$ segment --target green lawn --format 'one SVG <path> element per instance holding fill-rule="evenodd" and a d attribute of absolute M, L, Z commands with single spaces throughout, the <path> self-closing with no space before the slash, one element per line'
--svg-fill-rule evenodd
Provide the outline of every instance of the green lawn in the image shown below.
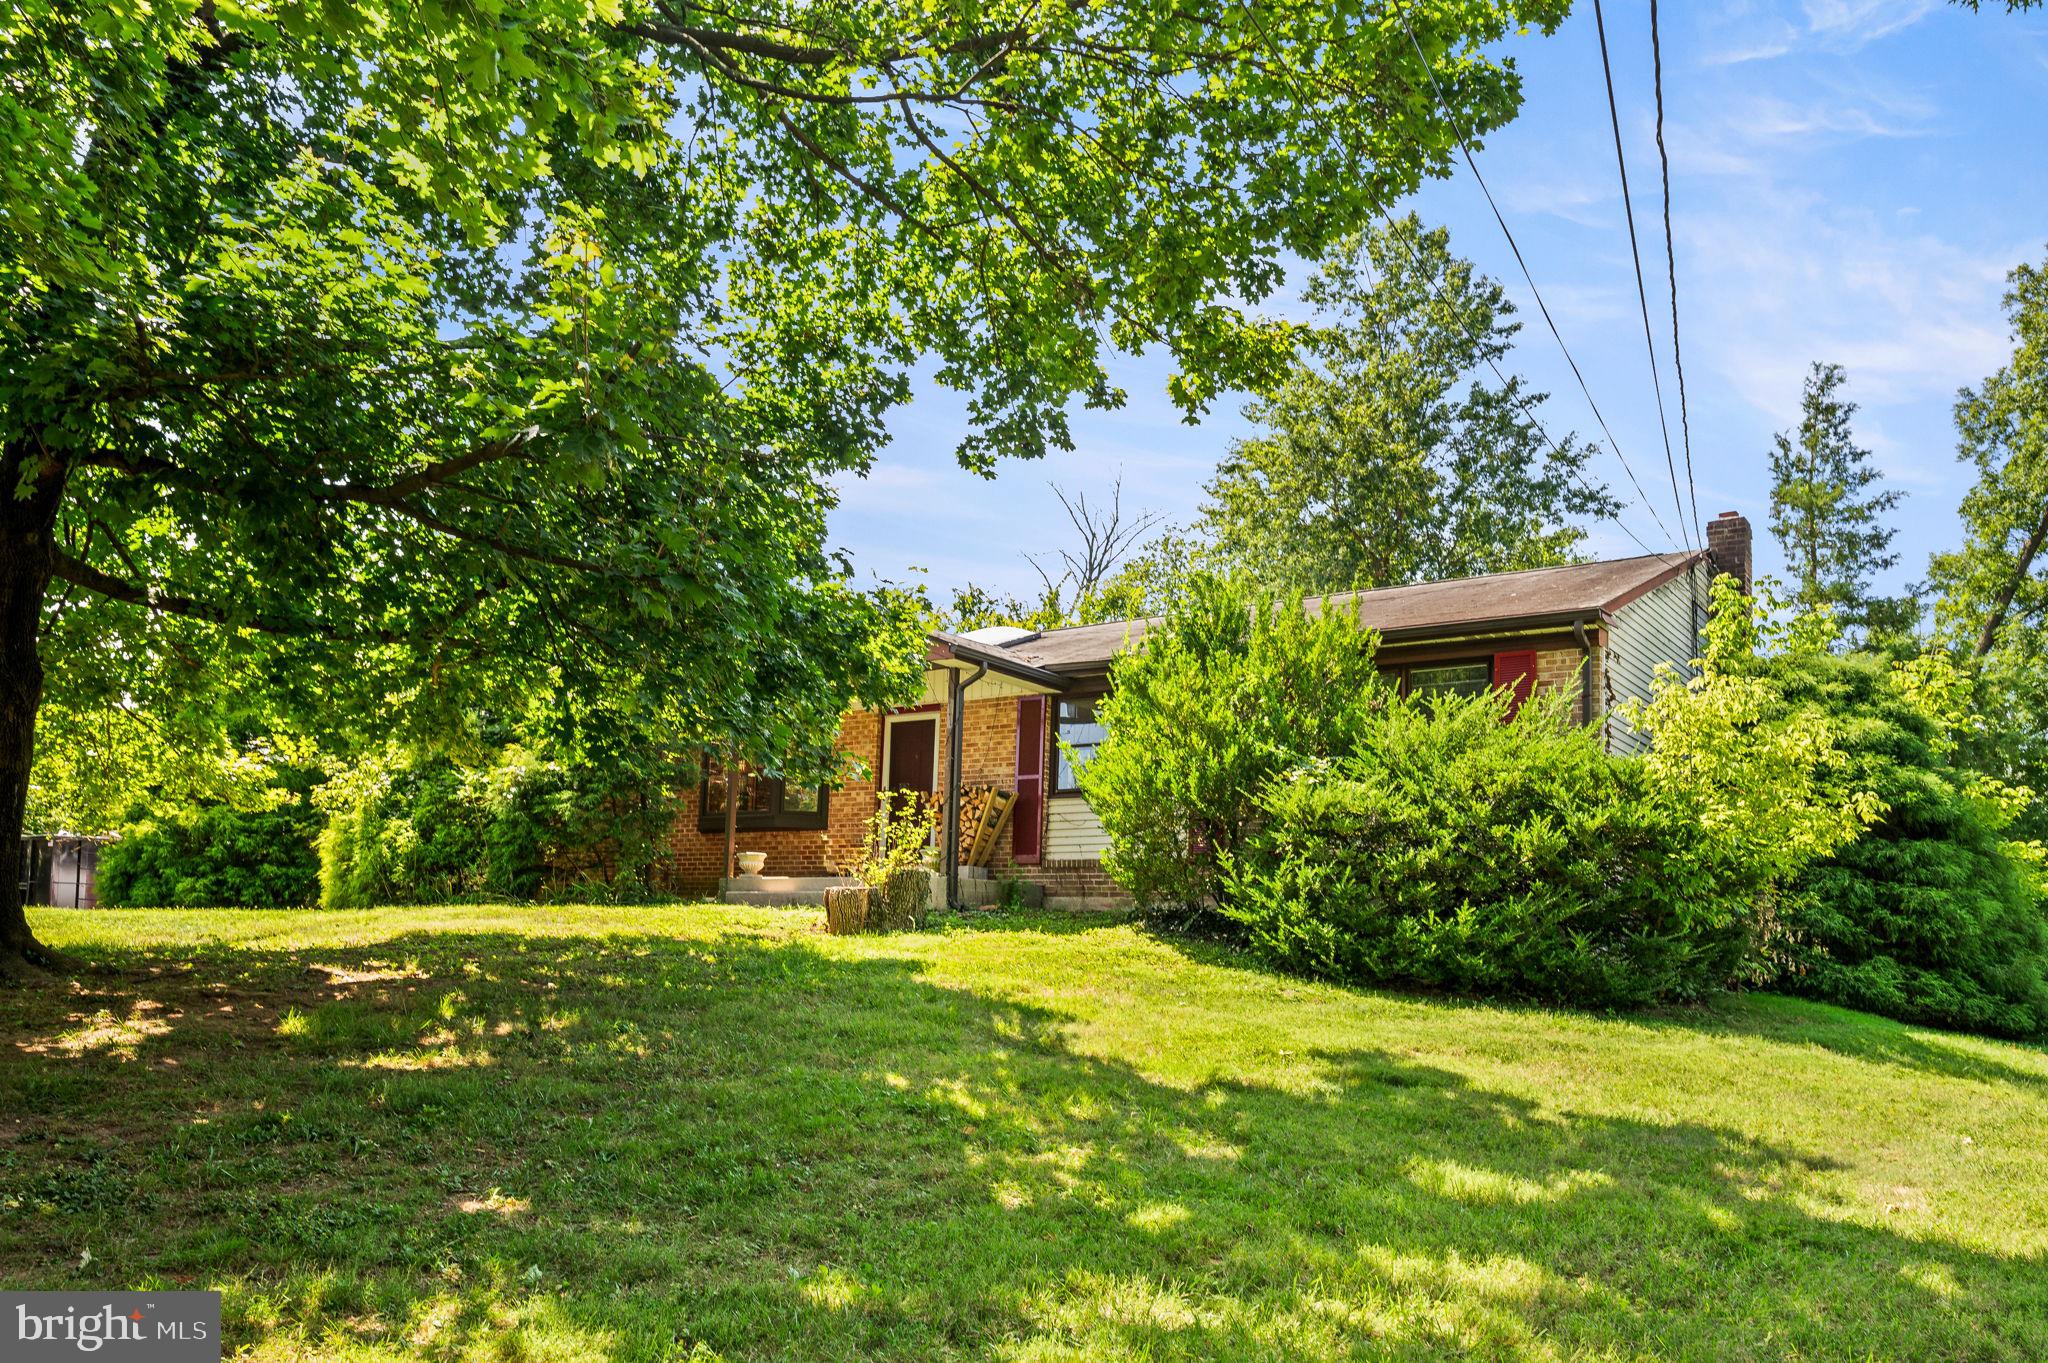
<path fill-rule="evenodd" d="M 1614 1019 L 1304 985 L 1118 921 L 995 916 L 903 938 L 829 939 L 812 912 L 701 908 L 397 910 L 361 913 L 39 912 L 45 939 L 123 968 L 69 988 L 0 993 L 0 1280 L 10 1287 L 213 1285 L 226 1291 L 230 1348 L 260 1359 L 1172 1359 L 2048 1359 L 2048 1052 L 1915 1029 L 1771 996 L 1733 1001 L 1711 1012 Z"/>

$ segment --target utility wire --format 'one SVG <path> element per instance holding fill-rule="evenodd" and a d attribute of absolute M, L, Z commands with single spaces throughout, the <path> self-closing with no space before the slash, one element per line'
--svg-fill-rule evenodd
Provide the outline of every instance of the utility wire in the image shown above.
<path fill-rule="evenodd" d="M 1507 242 L 1542 316 L 1564 356 L 1611 449 L 1627 475 L 1641 503 L 1667 540 L 1677 539 L 1689 549 L 1689 541 L 1673 536 L 1663 522 L 1621 449 L 1542 296 L 1520 248 L 1474 159 L 1466 133 L 1444 94 L 1430 62 L 1419 43 L 1408 17 L 1409 4 L 1403 4 L 1397 11 L 1438 102 L 1458 142 L 1464 160 L 1480 188 Z"/>
<path fill-rule="evenodd" d="M 1432 297 L 1459 326 L 1501 385 L 1501 391 L 1515 402 L 1524 415 L 1555 453 L 1561 466 L 1567 469 L 1589 496 L 1597 500 L 1604 495 L 1604 489 L 1595 489 L 1560 442 L 1550 433 L 1518 386 L 1507 377 L 1489 351 L 1486 343 L 1438 288 L 1418 253 L 1410 251 L 1410 262 Z M 1600 514 L 1615 524 L 1649 556 L 1669 559 L 1669 553 L 1653 550 L 1615 511 L 1603 510 Z M 1382 206 L 1379 213 L 1388 226 L 1390 239 L 1398 236 L 1398 227 L 1390 212 Z"/>
<path fill-rule="evenodd" d="M 1594 0 L 1594 10 L 1623 199 L 1655 398 L 1677 516 L 1680 522 L 1682 539 L 1685 531 L 1685 507 L 1677 484 L 1676 465 L 1661 395 L 1661 384 L 1647 302 L 1647 297 L 1619 127 L 1618 110 L 1600 0 Z M 1685 539 L 1686 548 L 1690 548 L 1690 539 Z"/>
<path fill-rule="evenodd" d="M 1685 467 L 1695 536 L 1703 541 L 1690 439 L 1688 403 L 1680 342 L 1674 244 L 1672 227 L 1669 164 L 1664 135 L 1664 106 L 1661 75 L 1661 49 L 1658 20 L 1658 0 L 1649 0 L 1649 18 L 1653 65 L 1656 141 L 1659 154 L 1663 196 L 1663 224 L 1666 241 L 1674 367 L 1677 377 Z"/>

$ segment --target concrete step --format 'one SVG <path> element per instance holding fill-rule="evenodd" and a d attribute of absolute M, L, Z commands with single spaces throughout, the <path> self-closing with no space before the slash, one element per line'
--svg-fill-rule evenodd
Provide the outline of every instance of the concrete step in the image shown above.
<path fill-rule="evenodd" d="M 719 901 L 731 904 L 780 907 L 810 905 L 823 906 L 826 889 L 857 884 L 854 880 L 838 877 L 735 876 L 723 882 Z M 958 899 L 962 907 L 990 907 L 1004 903 L 1004 883 L 991 877 L 986 868 L 961 868 Z M 1045 893 L 1042 886 L 1026 881 L 1019 883 L 1022 905 L 1034 908 L 1044 905 Z M 936 872 L 932 874 L 932 902 L 935 906 L 943 903 L 945 891 L 944 875 Z"/>
<path fill-rule="evenodd" d="M 759 893 L 821 892 L 826 889 L 849 886 L 857 883 L 853 878 L 840 876 L 809 876 L 739 875 L 724 880 L 721 884 L 722 890 L 738 892 Z"/>

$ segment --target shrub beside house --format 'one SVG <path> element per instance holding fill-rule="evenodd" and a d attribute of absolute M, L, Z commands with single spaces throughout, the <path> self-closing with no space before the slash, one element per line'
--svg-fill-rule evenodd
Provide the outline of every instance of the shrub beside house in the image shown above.
<path fill-rule="evenodd" d="M 1096 710 L 1110 694 L 1115 660 L 1141 643 L 1158 620 L 1141 619 L 1046 631 L 1003 628 L 927 636 L 925 693 L 912 705 L 884 712 L 853 710 L 842 718 L 838 742 L 851 774 L 839 788 L 790 788 L 780 780 L 743 770 L 733 785 L 741 847 L 765 852 L 770 875 L 829 876 L 845 872 L 883 789 L 943 802 L 950 789 L 987 786 L 1016 791 L 1018 800 L 991 862 L 993 874 L 1037 884 L 1054 906 L 1091 907 L 1131 902 L 1103 862 L 1109 839 L 1077 776 L 1105 734 Z M 1560 694 L 1565 713 L 1609 752 L 1638 752 L 1646 742 L 1623 714 L 1627 701 L 1648 698 L 1658 666 L 1687 667 L 1697 655 L 1715 573 L 1750 580 L 1750 527 L 1744 518 L 1729 512 L 1709 525 L 1708 548 L 1328 596 L 1309 603 L 1317 611 L 1341 611 L 1380 640 L 1374 666 L 1396 692 L 1408 695 L 1506 693 L 1515 704 L 1539 692 Z M 667 842 L 669 886 L 680 892 L 713 892 L 722 874 L 726 778 L 714 763 L 683 801 Z"/>

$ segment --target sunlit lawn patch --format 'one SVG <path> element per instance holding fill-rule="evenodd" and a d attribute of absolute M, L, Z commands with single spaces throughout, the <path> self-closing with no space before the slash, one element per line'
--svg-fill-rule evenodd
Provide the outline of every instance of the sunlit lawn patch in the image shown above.
<path fill-rule="evenodd" d="M 2048 1358 L 2048 1054 L 1763 996 L 1699 1013 L 1616 1019 L 1304 985 L 1113 920 L 986 918 L 908 937 L 828 939 L 808 912 L 698 908 L 392 910 L 366 913 L 40 913 L 39 933 L 129 973 L 0 999 L 0 1280 L 13 1287 L 192 1285 L 225 1289 L 230 1346 L 260 1358 L 688 1359 L 1987 1358 Z"/>

